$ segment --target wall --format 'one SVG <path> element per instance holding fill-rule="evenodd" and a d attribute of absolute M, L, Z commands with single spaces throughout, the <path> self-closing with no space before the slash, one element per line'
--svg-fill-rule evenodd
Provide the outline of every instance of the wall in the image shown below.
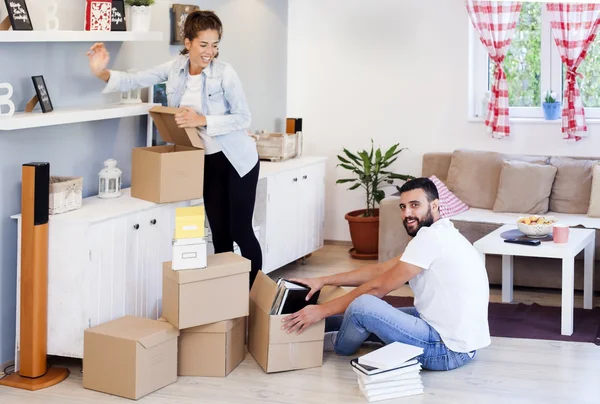
<path fill-rule="evenodd" d="M 84 177 L 84 197 L 97 194 L 97 174 L 106 158 L 116 158 L 124 172 L 123 177 L 124 187 L 130 184 L 130 149 L 146 144 L 146 117 L 138 117 L 16 131 L 0 132 L 0 250 L 0 364 L 12 358 L 14 351 L 17 225 L 9 216 L 20 212 L 21 164 L 31 161 L 50 161 L 52 175 L 78 175 Z M 206 0 L 186 2 L 190 4 L 201 4 L 203 8 L 215 10 L 223 21 L 225 27 L 220 58 L 233 64 L 243 83 L 253 117 L 253 127 L 271 130 L 282 130 L 286 111 L 286 96 L 287 0 Z M 104 95 L 99 94 L 104 84 L 90 74 L 85 54 L 91 43 L 0 43 L 0 82 L 10 82 L 16 92 L 12 98 L 20 112 L 33 94 L 31 76 L 43 73 L 56 111 L 62 107 L 118 101 L 119 94 Z M 164 34 L 163 42 L 139 43 L 106 43 L 112 59 L 109 67 L 117 69 L 142 68 L 163 62 L 179 52 L 180 46 L 169 46 L 169 2 L 157 0 L 153 10 L 152 30 L 161 30 Z M 72 0 L 61 0 L 59 7 L 60 29 L 71 30 L 83 29 L 84 1 Z M 35 29 L 45 29 L 44 5 L 37 1 L 28 1 L 29 9 Z M 6 15 L 3 4 L 0 8 L 0 20 Z"/>
<path fill-rule="evenodd" d="M 395 143 L 410 149 L 402 153 L 395 166 L 396 172 L 420 175 L 422 153 L 437 151 L 450 151 L 462 147 L 505 152 L 560 155 L 593 155 L 600 147 L 600 125 L 588 121 L 590 137 L 576 144 L 568 144 L 561 140 L 560 123 L 517 123 L 512 125 L 512 137 L 501 140 L 492 139 L 481 123 L 467 121 L 468 95 L 468 30 L 469 22 L 463 0 L 380 0 L 368 3 L 361 0 L 289 0 L 288 116 L 302 116 L 306 152 L 328 156 L 326 196 L 326 218 L 325 239 L 350 240 L 345 213 L 364 206 L 364 195 L 357 191 L 348 192 L 345 185 L 335 185 L 335 180 L 348 176 L 342 168 L 336 168 L 336 156 L 344 146 L 353 151 L 369 147 L 371 138 L 384 149 Z"/>

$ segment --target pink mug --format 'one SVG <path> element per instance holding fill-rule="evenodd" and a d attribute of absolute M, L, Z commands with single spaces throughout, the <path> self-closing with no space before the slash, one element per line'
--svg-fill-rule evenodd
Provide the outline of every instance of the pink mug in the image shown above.
<path fill-rule="evenodd" d="M 565 224 L 555 224 L 553 227 L 553 241 L 556 243 L 566 243 L 568 242 L 569 234 L 569 226 Z"/>

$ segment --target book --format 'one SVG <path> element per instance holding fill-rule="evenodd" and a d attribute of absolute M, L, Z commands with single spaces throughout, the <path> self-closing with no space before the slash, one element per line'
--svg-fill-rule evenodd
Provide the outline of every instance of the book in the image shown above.
<path fill-rule="evenodd" d="M 394 369 L 406 362 L 414 359 L 423 354 L 423 348 L 395 341 L 380 348 L 375 350 L 358 358 L 358 362 L 359 364 L 381 369 Z"/>
<path fill-rule="evenodd" d="M 357 375 L 361 383 L 365 385 L 386 381 L 395 380 L 402 380 L 420 377 L 421 364 L 417 363 L 417 364 L 412 365 L 395 369 L 372 375 L 367 375 L 361 372 L 361 371 L 354 367 L 352 369 Z"/>
<path fill-rule="evenodd" d="M 390 392 L 385 393 L 377 394 L 370 393 L 365 391 L 359 386 L 359 388 L 365 397 L 369 402 L 373 402 L 392 399 L 395 398 L 406 397 L 421 394 L 423 394 L 423 387 L 418 387 L 406 390 L 401 390 Z"/>
<path fill-rule="evenodd" d="M 382 369 L 358 363 L 358 358 L 351 359 L 351 365 L 358 370 L 364 374 L 369 376 L 387 372 L 397 369 L 403 368 L 420 363 L 415 359 L 408 361 L 395 368 L 391 369 Z"/>
<path fill-rule="evenodd" d="M 295 313 L 308 305 L 317 304 L 320 292 L 318 291 L 306 302 L 306 297 L 310 291 L 310 288 L 305 285 L 285 279 L 281 278 L 277 282 L 277 289 L 270 313 L 272 315 L 281 315 Z"/>

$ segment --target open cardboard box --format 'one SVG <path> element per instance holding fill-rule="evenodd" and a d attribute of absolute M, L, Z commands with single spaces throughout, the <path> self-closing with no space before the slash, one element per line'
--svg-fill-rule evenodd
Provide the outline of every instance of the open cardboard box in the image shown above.
<path fill-rule="evenodd" d="M 158 146 L 134 148 L 132 152 L 131 196 L 155 203 L 165 203 L 201 199 L 203 195 L 204 159 L 205 155 L 204 146 L 196 128 L 178 128 L 174 116 L 183 109 L 160 106 L 152 107 L 149 112 L 163 140 L 172 144 Z"/>
<path fill-rule="evenodd" d="M 264 371 L 268 373 L 316 367 L 322 366 L 325 319 L 307 328 L 300 334 L 290 333 L 282 329 L 282 319 L 287 315 L 270 315 L 271 306 L 276 293 L 277 286 L 275 282 L 261 271 L 259 271 L 250 292 L 250 306 L 248 338 L 248 349 Z M 342 287 L 326 287 L 321 290 L 318 302 L 320 304 L 342 296 L 347 293 Z"/>

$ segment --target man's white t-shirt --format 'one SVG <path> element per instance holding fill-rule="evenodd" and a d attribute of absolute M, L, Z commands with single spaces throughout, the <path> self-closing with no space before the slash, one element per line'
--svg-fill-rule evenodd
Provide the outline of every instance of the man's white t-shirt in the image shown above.
<path fill-rule="evenodd" d="M 489 283 L 483 258 L 466 238 L 457 230 L 448 218 L 436 220 L 430 227 L 422 227 L 417 234 L 408 244 L 400 260 L 419 267 L 423 270 L 408 282 L 414 294 L 414 304 L 421 317 L 438 332 L 447 347 L 456 352 L 468 352 L 488 346 L 491 342 L 488 321 Z"/>
<path fill-rule="evenodd" d="M 180 103 L 180 107 L 188 107 L 194 109 L 198 114 L 202 114 L 202 74 L 192 75 L 188 75 L 185 90 Z M 215 138 L 206 134 L 205 128 L 198 128 L 198 133 L 203 141 L 205 149 L 205 154 L 207 155 L 216 153 L 222 150 L 221 146 Z"/>

